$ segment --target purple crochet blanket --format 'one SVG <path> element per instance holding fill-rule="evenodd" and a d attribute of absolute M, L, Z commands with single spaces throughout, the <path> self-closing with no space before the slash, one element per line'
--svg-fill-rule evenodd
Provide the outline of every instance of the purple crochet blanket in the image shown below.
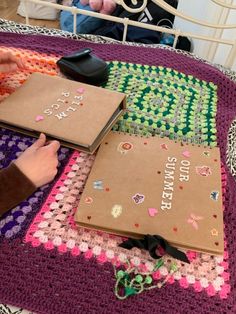
<path fill-rule="evenodd" d="M 10 304 L 28 309 L 36 313 L 61 313 L 65 314 L 86 313 L 225 313 L 236 313 L 236 231 L 236 220 L 234 212 L 236 205 L 236 183 L 227 169 L 225 162 L 226 142 L 228 129 L 236 114 L 236 107 L 234 103 L 236 96 L 236 87 L 234 83 L 216 68 L 187 56 L 164 49 L 136 47 L 113 44 L 97 44 L 56 37 L 33 35 L 23 35 L 7 33 L 0 33 L 0 49 L 9 49 L 18 54 L 31 55 L 33 72 L 33 62 L 38 65 L 44 59 L 53 64 L 52 68 L 57 71 L 53 60 L 57 57 L 88 46 L 92 48 L 95 54 L 107 61 L 119 61 L 157 66 L 168 67 L 185 74 L 216 85 L 218 98 L 216 122 L 217 134 L 217 140 L 221 153 L 222 162 L 226 170 L 227 182 L 225 194 L 224 215 L 226 246 L 226 252 L 220 268 L 224 267 L 224 272 L 219 280 L 228 276 L 227 293 L 211 293 L 210 289 L 205 290 L 203 280 L 200 288 L 191 284 L 186 284 L 186 280 L 182 278 L 182 285 L 176 280 L 160 289 L 154 289 L 121 301 L 114 296 L 114 286 L 115 282 L 113 266 L 109 259 L 113 259 L 112 250 L 108 250 L 106 256 L 98 253 L 98 245 L 93 248 L 93 255 L 83 242 L 78 249 L 74 246 L 74 242 L 67 240 L 67 247 L 61 241 L 57 225 L 63 218 L 64 213 L 57 215 L 52 242 L 47 240 L 53 235 L 49 231 L 49 224 L 51 217 L 58 208 L 57 201 L 66 190 L 62 182 L 68 181 L 69 185 L 71 171 L 76 171 L 77 163 L 83 163 L 84 169 L 90 169 L 93 160 L 85 155 L 76 153 L 66 148 L 61 148 L 59 154 L 60 165 L 57 177 L 52 184 L 43 187 L 27 200 L 4 215 L 0 222 L 0 302 Z M 32 143 L 34 139 L 1 128 L 0 133 L 0 168 L 7 166 L 18 154 Z M 9 94 L 18 85 L 10 84 L 9 88 L 4 85 L 5 81 L 0 83 L 2 96 Z M 73 237 L 74 228 L 69 229 L 63 225 L 62 234 L 65 230 Z M 80 177 L 81 182 L 85 181 L 89 170 L 83 172 Z M 70 195 L 65 202 L 68 208 L 73 201 Z M 114 241 L 107 239 L 107 247 L 112 247 Z M 53 191 L 57 189 L 63 192 L 57 194 Z M 70 223 L 73 228 L 73 220 L 70 216 Z M 85 233 L 80 235 L 85 241 Z M 64 175 L 70 176 L 65 180 Z M 42 216 L 49 221 L 42 220 Z M 45 234 L 41 233 L 45 227 Z M 91 238 L 91 233 L 86 236 Z M 97 243 L 101 237 L 96 239 Z M 48 206 L 49 210 L 44 209 Z"/>

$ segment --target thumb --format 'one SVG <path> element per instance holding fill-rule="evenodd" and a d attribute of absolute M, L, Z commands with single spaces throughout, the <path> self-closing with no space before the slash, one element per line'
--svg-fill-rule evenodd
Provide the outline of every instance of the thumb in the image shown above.
<path fill-rule="evenodd" d="M 44 146 L 46 142 L 46 138 L 45 134 L 41 133 L 39 137 L 34 143 L 31 147 L 35 149 L 37 149 Z"/>

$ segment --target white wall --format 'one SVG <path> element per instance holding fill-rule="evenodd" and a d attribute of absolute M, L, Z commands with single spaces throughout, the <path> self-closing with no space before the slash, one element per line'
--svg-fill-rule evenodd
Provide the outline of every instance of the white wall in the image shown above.
<path fill-rule="evenodd" d="M 209 0 L 179 0 L 178 11 L 182 11 L 183 13 L 199 20 L 208 21 L 206 22 L 216 23 L 221 15 L 221 7 L 215 4 Z M 175 22 L 175 28 L 184 31 L 192 32 L 196 34 L 207 35 L 212 35 L 214 31 L 213 29 L 199 25 L 197 25 L 176 17 Z M 206 58 L 208 52 L 211 44 L 205 41 L 193 39 L 193 52 L 201 57 Z M 231 47 L 227 45 L 221 45 L 217 50 L 215 57 L 213 61 L 217 63 L 224 64 L 228 53 Z M 223 38 L 233 39 L 236 40 L 236 29 L 231 30 L 227 30 L 223 32 L 222 37 Z M 231 11 L 227 20 L 227 24 L 236 24 L 236 10 L 231 10 Z M 236 70 L 236 59 L 232 68 L 232 69 Z M 232 4 L 236 5 L 236 0 L 234 0 Z"/>

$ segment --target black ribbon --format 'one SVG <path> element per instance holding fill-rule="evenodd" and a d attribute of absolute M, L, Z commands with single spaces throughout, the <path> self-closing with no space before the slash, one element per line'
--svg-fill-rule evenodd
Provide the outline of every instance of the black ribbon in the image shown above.
<path fill-rule="evenodd" d="M 177 259 L 186 263 L 190 263 L 185 253 L 177 249 L 169 244 L 165 239 L 158 235 L 145 235 L 143 239 L 134 239 L 130 238 L 118 245 L 121 247 L 129 250 L 135 247 L 149 251 L 150 256 L 155 259 L 158 259 L 162 257 L 162 255 L 157 255 L 158 250 L 162 249 L 165 253 L 171 256 L 176 259 Z"/>

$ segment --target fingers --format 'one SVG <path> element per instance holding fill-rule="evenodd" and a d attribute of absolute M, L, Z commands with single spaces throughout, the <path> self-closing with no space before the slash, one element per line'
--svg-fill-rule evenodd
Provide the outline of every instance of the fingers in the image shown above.
<path fill-rule="evenodd" d="M 81 0 L 80 3 L 84 6 L 88 4 L 89 2 L 89 0 Z"/>
<path fill-rule="evenodd" d="M 55 155 L 60 147 L 60 143 L 58 141 L 54 140 L 55 141 L 51 141 L 45 148 L 46 148 L 52 151 L 52 153 L 55 153 Z"/>
<path fill-rule="evenodd" d="M 89 2 L 89 3 L 92 10 L 96 11 L 100 11 L 102 9 L 103 1 L 91 0 Z"/>
<path fill-rule="evenodd" d="M 13 63 L 9 63 L 3 64 L 0 63 L 0 72 L 4 73 L 8 72 L 17 71 L 18 69 L 18 68 L 17 64 Z"/>
<path fill-rule="evenodd" d="M 33 149 L 37 149 L 44 146 L 46 142 L 46 138 L 45 134 L 41 133 L 39 137 L 31 147 Z"/>
<path fill-rule="evenodd" d="M 15 71 L 19 69 L 25 69 L 26 67 L 22 59 L 18 57 L 15 56 L 9 52 L 0 52 L 0 60 L 1 72 L 8 72 Z"/>

